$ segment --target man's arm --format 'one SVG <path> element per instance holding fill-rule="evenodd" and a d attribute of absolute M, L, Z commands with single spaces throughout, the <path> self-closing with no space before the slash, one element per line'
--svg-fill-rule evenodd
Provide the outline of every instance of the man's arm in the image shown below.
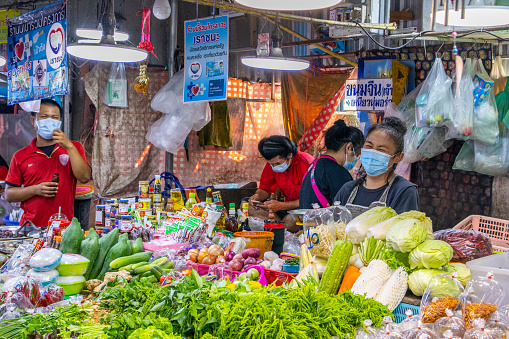
<path fill-rule="evenodd" d="M 299 207 L 299 200 L 290 201 L 286 202 L 282 202 L 275 200 L 270 200 L 265 202 L 265 206 L 271 211 L 273 212 L 277 212 L 283 210 L 289 210 L 298 209 Z"/>
<path fill-rule="evenodd" d="M 58 183 L 49 182 L 45 182 L 40 184 L 26 187 L 17 187 L 6 185 L 5 197 L 8 202 L 23 202 L 35 196 L 40 196 L 50 198 L 54 197 L 56 195 L 58 188 Z"/>
<path fill-rule="evenodd" d="M 71 162 L 72 170 L 74 175 L 80 182 L 85 183 L 89 181 L 91 177 L 91 169 L 89 165 L 85 160 L 76 147 L 61 130 L 57 129 L 53 131 L 53 140 L 66 149 L 68 153 Z"/>

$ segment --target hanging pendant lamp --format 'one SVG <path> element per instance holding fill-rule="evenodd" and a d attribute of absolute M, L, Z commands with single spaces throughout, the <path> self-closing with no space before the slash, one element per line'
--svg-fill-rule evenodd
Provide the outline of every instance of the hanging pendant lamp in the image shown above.
<path fill-rule="evenodd" d="M 117 45 L 114 38 L 116 21 L 114 13 L 114 0 L 108 0 L 106 6 L 105 14 L 103 15 L 102 24 L 103 29 L 100 43 L 95 43 L 91 42 L 71 44 L 67 46 L 67 51 L 69 54 L 79 58 L 90 60 L 106 62 L 114 62 L 133 63 L 145 60 L 148 56 L 147 51 L 139 48 L 121 45 Z"/>
<path fill-rule="evenodd" d="M 296 11 L 313 10 L 327 8 L 336 5 L 342 1 L 340 0 L 236 0 L 235 2 L 242 5 L 249 7 L 260 9 L 278 11 Z"/>
<path fill-rule="evenodd" d="M 490 5 L 486 5 L 484 0 L 478 0 L 470 1 L 470 4 L 466 4 L 468 0 L 455 0 L 454 7 L 451 0 L 446 0 L 444 8 L 439 8 L 436 13 L 436 22 L 443 25 L 448 26 L 473 27 L 484 27 L 508 25 L 509 10 L 509 6 Z M 459 5 L 461 1 L 461 10 Z M 433 14 L 431 14 L 431 18 L 433 19 Z"/>
<path fill-rule="evenodd" d="M 1 56 L 0 57 L 0 67 L 3 67 L 6 63 L 7 61 L 5 57 Z"/>
<path fill-rule="evenodd" d="M 96 40 L 101 40 L 103 34 L 102 25 L 98 25 L 100 26 L 96 29 L 80 28 L 76 29 L 76 35 L 79 37 L 87 39 Z M 115 31 L 113 36 L 116 43 L 117 42 L 123 42 L 128 40 L 129 38 L 129 34 L 124 32 L 116 31 Z"/>
<path fill-rule="evenodd" d="M 280 28 L 278 23 L 276 21 L 276 26 L 271 34 L 272 48 L 270 52 L 270 56 L 265 56 L 261 57 L 251 56 L 242 57 L 240 62 L 249 67 L 272 70 L 291 71 L 298 71 L 306 69 L 309 67 L 309 62 L 294 58 L 287 58 L 283 56 L 282 47 L 283 33 Z"/>

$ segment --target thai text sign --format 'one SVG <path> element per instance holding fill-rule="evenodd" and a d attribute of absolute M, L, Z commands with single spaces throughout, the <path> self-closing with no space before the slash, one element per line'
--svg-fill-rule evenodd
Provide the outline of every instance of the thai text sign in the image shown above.
<path fill-rule="evenodd" d="M 383 111 L 387 105 L 392 101 L 392 96 L 393 86 L 391 78 L 382 78 L 380 79 L 356 79 L 346 80 L 345 87 L 345 93 L 344 110 L 349 111 Z"/>

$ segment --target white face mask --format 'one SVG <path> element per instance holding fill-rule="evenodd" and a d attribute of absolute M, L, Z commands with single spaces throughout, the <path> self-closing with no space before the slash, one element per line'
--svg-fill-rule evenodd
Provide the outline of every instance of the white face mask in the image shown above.
<path fill-rule="evenodd" d="M 274 172 L 280 173 L 284 172 L 289 168 L 290 164 L 285 161 L 284 163 L 276 166 L 271 165 L 272 168 Z"/>

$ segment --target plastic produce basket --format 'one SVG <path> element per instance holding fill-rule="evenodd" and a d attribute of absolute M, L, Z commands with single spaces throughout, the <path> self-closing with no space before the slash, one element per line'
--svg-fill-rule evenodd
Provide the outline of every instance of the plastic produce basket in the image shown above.
<path fill-rule="evenodd" d="M 265 277 L 267 281 L 267 285 L 271 285 L 273 282 L 276 286 L 280 286 L 284 284 L 284 283 L 288 283 L 292 281 L 295 276 L 297 276 L 297 274 L 293 273 L 286 273 L 284 272 L 267 269 L 265 271 Z"/>
<path fill-rule="evenodd" d="M 471 215 L 454 227 L 455 229 L 470 230 L 478 231 L 483 233 L 491 239 L 494 251 L 509 252 L 509 221 L 485 216 L 475 215 Z"/>
<path fill-rule="evenodd" d="M 400 323 L 407 317 L 406 312 L 407 310 L 411 310 L 413 312 L 413 316 L 419 314 L 420 308 L 421 307 L 404 303 L 400 303 L 393 312 L 394 316 L 395 316 L 394 321 L 396 323 Z"/>

